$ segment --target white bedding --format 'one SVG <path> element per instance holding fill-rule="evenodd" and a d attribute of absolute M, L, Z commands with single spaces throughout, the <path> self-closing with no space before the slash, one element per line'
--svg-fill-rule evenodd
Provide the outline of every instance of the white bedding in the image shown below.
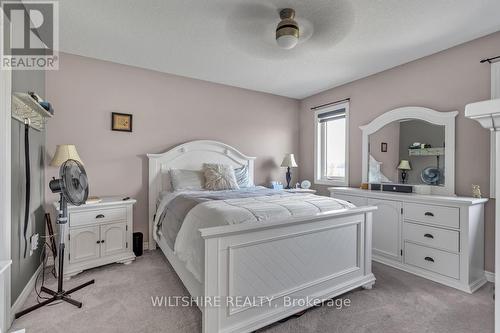
<path fill-rule="evenodd" d="M 190 210 L 186 216 L 175 241 L 174 251 L 178 258 L 186 264 L 186 268 L 201 282 L 204 270 L 204 243 L 198 230 L 203 228 L 242 223 L 260 223 L 267 220 L 276 220 L 294 216 L 314 215 L 319 213 L 353 207 L 353 205 L 344 201 L 310 194 L 282 193 L 271 196 L 263 196 L 222 200 L 216 200 L 200 203 Z M 199 191 L 180 191 L 178 192 L 165 192 L 160 195 L 155 221 L 155 233 L 157 228 L 158 218 L 169 202 L 180 194 L 199 193 Z M 159 236 L 162 237 L 160 229 Z"/>

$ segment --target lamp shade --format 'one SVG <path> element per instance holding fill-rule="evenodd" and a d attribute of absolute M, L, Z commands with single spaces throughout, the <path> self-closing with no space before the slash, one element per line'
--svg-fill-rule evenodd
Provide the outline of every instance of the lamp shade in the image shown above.
<path fill-rule="evenodd" d="M 56 166 L 56 167 L 60 166 L 66 161 L 70 159 L 76 160 L 77 161 L 83 164 L 83 163 L 74 145 L 66 144 L 62 144 L 64 145 L 57 145 L 56 151 L 50 163 L 51 166 Z"/>
<path fill-rule="evenodd" d="M 408 160 L 401 160 L 397 168 L 401 170 L 411 170 L 411 168 L 410 164 Z"/>
<path fill-rule="evenodd" d="M 294 155 L 294 154 L 289 153 L 287 154 L 286 154 L 281 164 L 281 167 L 298 167 L 298 166 L 295 160 Z"/>

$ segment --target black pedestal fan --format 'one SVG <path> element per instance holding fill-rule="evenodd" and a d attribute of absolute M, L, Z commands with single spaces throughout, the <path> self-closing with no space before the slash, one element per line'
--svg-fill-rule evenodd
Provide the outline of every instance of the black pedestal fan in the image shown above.
<path fill-rule="evenodd" d="M 60 204 L 59 213 L 57 221 L 60 239 L 58 253 L 58 283 L 57 292 L 42 286 L 41 291 L 53 296 L 42 302 L 15 314 L 16 319 L 34 310 L 58 300 L 65 301 L 80 308 L 82 303 L 72 299 L 69 295 L 76 291 L 96 282 L 92 280 L 66 291 L 63 288 L 64 257 L 65 243 L 64 244 L 67 220 L 67 206 L 68 202 L 74 205 L 78 206 L 82 204 L 87 200 L 88 194 L 88 182 L 85 170 L 82 164 L 75 160 L 70 159 L 63 163 L 60 168 L 60 178 L 51 180 L 49 186 L 52 192 L 60 194 Z"/>

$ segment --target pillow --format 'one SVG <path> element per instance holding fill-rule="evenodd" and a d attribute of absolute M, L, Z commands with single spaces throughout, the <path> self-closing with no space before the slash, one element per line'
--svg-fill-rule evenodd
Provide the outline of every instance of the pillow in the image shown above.
<path fill-rule="evenodd" d="M 181 169 L 170 169 L 169 172 L 172 186 L 174 191 L 183 190 L 203 190 L 204 185 L 205 181 L 202 171 L 187 170 Z"/>
<path fill-rule="evenodd" d="M 220 164 L 204 164 L 203 168 L 204 172 L 205 180 L 205 188 L 208 190 L 230 190 L 239 189 L 239 187 L 235 176 L 235 172 L 232 166 L 228 165 Z"/>
<path fill-rule="evenodd" d="M 240 188 L 253 187 L 254 185 L 250 183 L 248 166 L 242 166 L 244 167 L 236 168 L 234 170 L 236 179 L 238 184 Z"/>

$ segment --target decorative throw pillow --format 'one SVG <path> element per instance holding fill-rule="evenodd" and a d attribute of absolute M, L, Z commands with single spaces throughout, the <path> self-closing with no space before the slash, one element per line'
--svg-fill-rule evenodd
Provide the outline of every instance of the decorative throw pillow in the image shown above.
<path fill-rule="evenodd" d="M 187 170 L 181 169 L 170 169 L 169 172 L 172 186 L 175 191 L 184 190 L 203 190 L 205 181 L 202 171 Z"/>
<path fill-rule="evenodd" d="M 203 165 L 203 169 L 205 178 L 205 188 L 208 190 L 212 190 L 216 191 L 221 190 L 230 190 L 239 189 L 235 174 L 233 167 L 229 165 L 219 164 L 207 164 L 207 163 Z"/>
<path fill-rule="evenodd" d="M 236 179 L 238 184 L 240 188 L 253 187 L 254 185 L 250 183 L 248 166 L 242 166 L 244 167 L 236 168 L 234 170 Z"/>

